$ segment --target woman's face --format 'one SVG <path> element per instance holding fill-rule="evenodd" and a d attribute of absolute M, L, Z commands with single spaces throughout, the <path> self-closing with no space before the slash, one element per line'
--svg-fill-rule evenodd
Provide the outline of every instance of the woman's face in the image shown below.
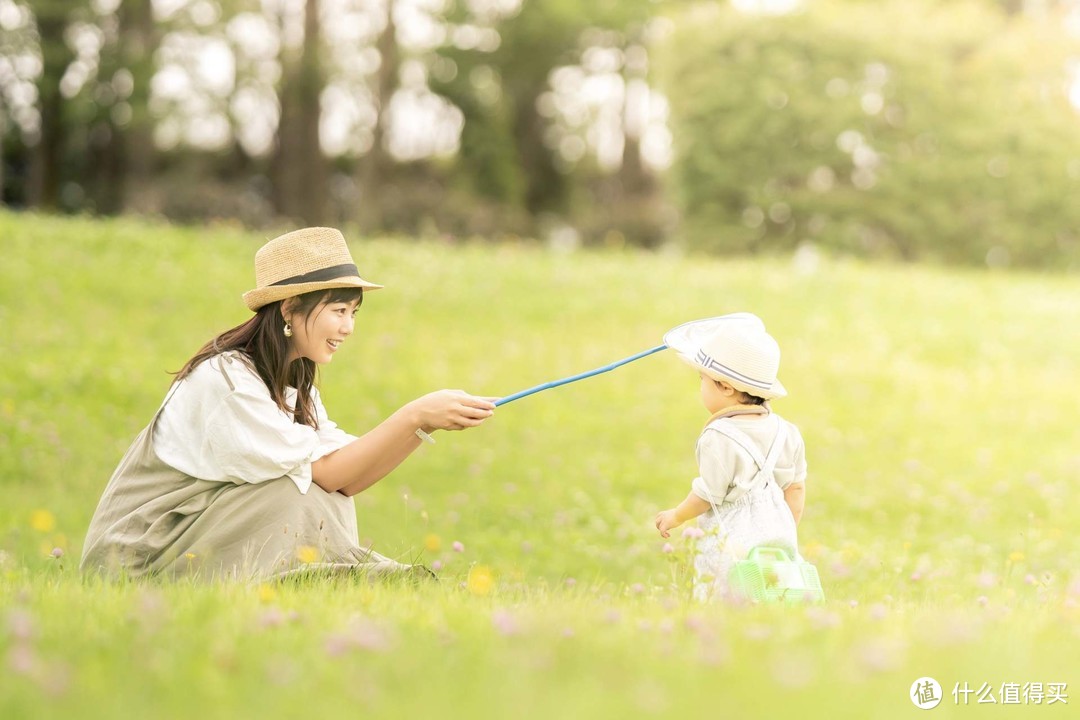
<path fill-rule="evenodd" d="M 293 333 L 289 361 L 301 358 L 307 358 L 318 364 L 325 364 L 331 362 L 333 355 L 344 341 L 354 330 L 355 315 L 360 305 L 360 301 L 321 303 L 314 308 L 308 317 L 285 314 L 286 320 L 290 323 Z"/>

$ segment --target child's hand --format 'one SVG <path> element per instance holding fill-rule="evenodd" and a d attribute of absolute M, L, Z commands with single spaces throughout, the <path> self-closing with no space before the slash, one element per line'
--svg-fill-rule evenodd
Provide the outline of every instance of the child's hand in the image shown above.
<path fill-rule="evenodd" d="M 668 509 L 657 514 L 655 520 L 655 525 L 662 537 L 666 538 L 670 537 L 670 530 L 675 528 L 682 524 L 678 517 L 675 509 Z"/>

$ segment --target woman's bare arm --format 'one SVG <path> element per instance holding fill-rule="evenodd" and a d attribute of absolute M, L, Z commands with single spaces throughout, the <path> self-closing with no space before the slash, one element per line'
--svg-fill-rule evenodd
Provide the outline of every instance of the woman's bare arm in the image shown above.
<path fill-rule="evenodd" d="M 325 491 L 354 495 L 370 487 L 391 472 L 420 445 L 421 441 L 416 432 L 417 428 L 427 432 L 435 430 L 461 430 L 479 425 L 493 414 L 494 406 L 490 399 L 470 395 L 461 391 L 444 390 L 426 395 L 404 406 L 370 431 L 347 445 L 312 463 L 312 480 Z"/>

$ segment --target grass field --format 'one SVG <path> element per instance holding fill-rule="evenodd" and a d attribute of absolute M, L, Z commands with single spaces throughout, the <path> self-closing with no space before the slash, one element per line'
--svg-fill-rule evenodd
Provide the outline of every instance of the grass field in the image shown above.
<path fill-rule="evenodd" d="M 933 716 L 1068 717 L 1080 700 L 1080 512 L 1080 405 L 1080 285 L 1075 277 L 988 273 L 835 261 L 719 260 L 630 252 L 556 254 L 539 246 L 353 241 L 362 275 L 388 286 L 366 298 L 355 334 L 322 374 L 323 397 L 334 420 L 358 434 L 421 392 L 448 386 L 496 396 L 602 365 L 659 343 L 666 329 L 688 320 L 744 309 L 759 313 L 784 349 L 780 375 L 791 394 L 774 407 L 803 430 L 811 469 L 800 546 L 819 569 L 829 602 L 815 607 L 718 607 L 690 603 L 683 568 L 685 539 L 669 554 L 651 524 L 654 513 L 684 497 L 695 471 L 693 446 L 704 419 L 694 374 L 668 353 L 507 405 L 479 430 L 442 435 L 356 501 L 362 539 L 387 555 L 442 566 L 436 585 L 325 580 L 272 585 L 102 584 L 76 572 L 84 533 L 107 476 L 163 398 L 170 376 L 208 337 L 248 316 L 239 295 L 253 285 L 252 253 L 266 239 L 234 228 L 184 229 L 141 223 L 0 215 L 0 718 L 438 717 L 613 718 L 708 714 L 718 717 L 905 717 L 922 713 L 908 698 L 913 680 L 934 676 L 946 694 Z M 1067 683 L 1066 701 L 991 710 L 951 693 L 955 684 L 990 685 L 1000 706 L 1010 683 Z"/>

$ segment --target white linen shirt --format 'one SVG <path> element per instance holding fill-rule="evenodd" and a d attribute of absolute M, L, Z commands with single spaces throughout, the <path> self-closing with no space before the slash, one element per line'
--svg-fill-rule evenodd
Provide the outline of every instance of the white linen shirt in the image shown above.
<path fill-rule="evenodd" d="M 732 440 L 719 431 L 706 426 L 697 443 L 696 450 L 700 476 L 693 480 L 691 488 L 695 495 L 711 503 L 733 502 L 746 494 L 753 484 L 758 468 L 754 460 Z M 773 474 L 777 484 L 783 491 L 793 484 L 804 483 L 807 475 L 804 443 L 798 428 L 775 413 L 771 413 L 766 417 L 759 419 L 748 419 L 738 416 L 725 419 L 747 435 L 755 444 L 763 456 L 767 456 L 780 422 L 786 426 L 786 436 Z"/>
<path fill-rule="evenodd" d="M 259 483 L 288 476 L 302 494 L 307 492 L 312 482 L 311 463 L 356 439 L 329 420 L 317 389 L 312 391 L 319 429 L 297 423 L 277 406 L 263 381 L 254 370 L 233 351 L 210 357 L 200 364 L 168 395 L 154 430 L 153 441 L 154 450 L 163 462 L 189 476 L 203 480 L 235 483 Z M 296 389 L 288 388 L 286 402 L 291 406 L 295 404 Z M 228 381 L 220 370 L 223 363 L 228 376 Z"/>

